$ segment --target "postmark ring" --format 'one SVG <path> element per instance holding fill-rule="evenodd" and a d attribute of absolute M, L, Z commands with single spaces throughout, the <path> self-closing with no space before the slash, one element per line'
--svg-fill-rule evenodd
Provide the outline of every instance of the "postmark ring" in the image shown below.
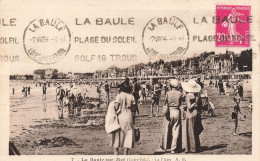
<path fill-rule="evenodd" d="M 25 28 L 23 36 L 23 46 L 26 53 L 31 59 L 40 64 L 53 64 L 59 61 L 65 57 L 69 51 L 71 47 L 71 34 L 69 28 L 64 23 L 64 22 L 57 18 L 52 18 L 50 19 L 47 18 L 43 19 L 35 19 L 29 23 L 29 25 Z"/>
<path fill-rule="evenodd" d="M 146 25 L 143 30 L 142 37 L 142 45 L 145 52 L 150 58 L 155 59 L 171 60 L 175 59 L 176 60 L 181 58 L 187 51 L 189 47 L 189 32 L 186 26 L 182 20 L 174 16 L 170 16 L 172 17 L 166 17 L 158 18 L 156 17 L 151 19 Z"/>

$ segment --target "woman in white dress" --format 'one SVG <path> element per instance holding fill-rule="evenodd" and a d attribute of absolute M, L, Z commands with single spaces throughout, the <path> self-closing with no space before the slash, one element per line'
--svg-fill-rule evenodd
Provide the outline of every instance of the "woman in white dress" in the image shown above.
<path fill-rule="evenodd" d="M 118 117 L 118 121 L 121 128 L 117 130 L 112 133 L 112 136 L 110 144 L 114 149 L 114 154 L 117 155 L 119 154 L 119 147 L 123 147 L 124 149 L 124 155 L 128 155 L 129 151 L 129 149 L 134 147 L 135 138 L 134 135 L 134 120 L 135 102 L 134 96 L 132 94 L 132 87 L 127 83 L 123 83 L 123 84 L 120 90 L 121 92 L 116 96 L 115 103 L 115 110 Z"/>

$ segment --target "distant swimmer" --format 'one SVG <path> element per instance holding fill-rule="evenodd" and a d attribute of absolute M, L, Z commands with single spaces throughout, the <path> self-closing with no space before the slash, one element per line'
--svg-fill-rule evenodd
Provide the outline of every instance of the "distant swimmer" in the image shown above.
<path fill-rule="evenodd" d="M 28 92 L 28 95 L 30 95 L 30 91 L 31 87 L 29 87 L 27 88 Z"/>
<path fill-rule="evenodd" d="M 26 86 L 25 89 L 24 96 L 27 97 L 28 88 Z"/>
<path fill-rule="evenodd" d="M 27 95 L 27 87 L 23 87 L 22 93 L 23 92 L 25 98 Z"/>

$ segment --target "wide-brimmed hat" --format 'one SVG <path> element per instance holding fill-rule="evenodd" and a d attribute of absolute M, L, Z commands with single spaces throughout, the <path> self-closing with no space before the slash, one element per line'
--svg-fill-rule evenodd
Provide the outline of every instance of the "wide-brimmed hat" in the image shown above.
<path fill-rule="evenodd" d="M 183 82 L 182 85 L 183 90 L 187 92 L 196 93 L 200 92 L 201 88 L 201 87 L 197 82 L 196 84 L 195 80 L 191 80 L 193 79 L 189 80 L 188 82 Z"/>
<path fill-rule="evenodd" d="M 179 83 L 180 82 L 176 79 L 171 79 L 170 81 L 170 85 L 173 87 L 177 87 Z"/>

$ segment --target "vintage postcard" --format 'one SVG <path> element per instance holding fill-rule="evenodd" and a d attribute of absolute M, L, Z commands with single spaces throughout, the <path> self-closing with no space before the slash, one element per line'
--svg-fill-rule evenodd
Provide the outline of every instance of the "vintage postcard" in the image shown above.
<path fill-rule="evenodd" d="M 73 0 L 0 0 L 0 150 L 0 161 L 147 161 L 207 161 L 212 160 L 235 161 L 260 161 L 260 155 L 260 118 L 259 100 L 260 48 L 260 5 L 258 0 L 247 1 L 243 0 L 234 1 L 214 0 L 209 1 L 197 0 L 192 1 L 170 0 L 163 1 L 155 0 L 133 1 L 105 0 L 95 1 Z"/>

